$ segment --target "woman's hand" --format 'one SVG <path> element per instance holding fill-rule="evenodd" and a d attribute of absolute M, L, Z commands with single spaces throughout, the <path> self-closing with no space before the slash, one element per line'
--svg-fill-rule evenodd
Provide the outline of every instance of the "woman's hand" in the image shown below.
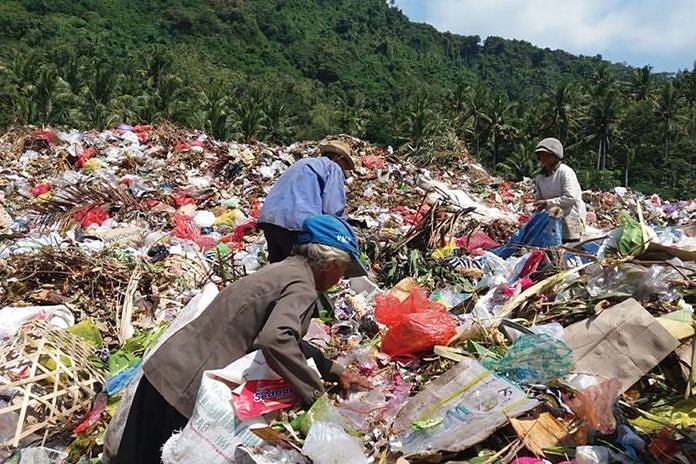
<path fill-rule="evenodd" d="M 371 390 L 373 386 L 369 380 L 365 377 L 359 375 L 349 369 L 345 369 L 339 378 L 339 384 L 342 389 L 347 392 L 353 389 L 367 390 Z"/>

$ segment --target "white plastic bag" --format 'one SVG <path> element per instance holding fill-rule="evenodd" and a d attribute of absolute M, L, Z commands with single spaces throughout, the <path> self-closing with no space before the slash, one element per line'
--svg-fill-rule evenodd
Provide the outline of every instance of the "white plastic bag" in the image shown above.
<path fill-rule="evenodd" d="M 0 339 L 14 336 L 21 327 L 26 323 L 32 320 L 46 320 L 51 326 L 61 329 L 65 329 L 75 323 L 74 317 L 71 311 L 64 305 L 54 305 L 52 306 L 10 307 L 10 305 L 0 309 Z"/>
<path fill-rule="evenodd" d="M 322 422 L 314 422 L 305 441 L 302 451 L 307 456 L 316 464 L 367 464 L 368 461 L 364 454 L 361 442 L 356 438 L 349 435 L 338 425 L 332 423 Z"/>

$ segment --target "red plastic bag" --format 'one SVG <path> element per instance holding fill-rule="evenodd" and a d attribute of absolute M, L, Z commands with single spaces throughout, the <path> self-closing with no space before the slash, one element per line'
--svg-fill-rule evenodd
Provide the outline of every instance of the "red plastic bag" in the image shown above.
<path fill-rule="evenodd" d="M 88 227 L 95 224 L 101 226 L 105 221 L 109 219 L 108 213 L 100 206 L 93 207 L 87 207 L 79 210 L 72 215 L 73 219 L 80 223 L 82 227 Z"/>
<path fill-rule="evenodd" d="M 379 322 L 389 327 L 403 322 L 407 315 L 418 312 L 441 311 L 446 311 L 446 308 L 442 305 L 429 299 L 425 291 L 421 288 L 415 288 L 403 302 L 391 295 L 379 295 L 375 297 L 375 319 Z"/>
<path fill-rule="evenodd" d="M 43 183 L 45 184 L 39 184 L 30 189 L 30 193 L 35 196 L 39 196 L 48 192 L 51 190 L 51 186 L 48 184 Z"/>
<path fill-rule="evenodd" d="M 83 151 L 78 157 L 77 161 L 75 162 L 75 166 L 78 168 L 82 168 L 88 160 L 92 158 L 96 153 L 96 148 L 92 147 L 89 147 Z"/>
<path fill-rule="evenodd" d="M 469 253 L 471 253 L 475 250 L 480 249 L 486 250 L 498 247 L 500 245 L 483 232 L 479 231 L 456 239 L 456 246 L 465 250 Z"/>
<path fill-rule="evenodd" d="M 384 169 L 385 165 L 384 161 L 381 157 L 373 155 L 367 155 L 362 158 L 362 164 L 365 168 L 370 169 Z"/>
<path fill-rule="evenodd" d="M 106 409 L 108 397 L 106 393 L 102 392 L 97 395 L 94 405 L 85 418 L 73 431 L 76 434 L 80 434 L 86 431 L 100 420 L 103 413 Z"/>
<path fill-rule="evenodd" d="M 185 205 L 195 204 L 195 200 L 184 192 L 179 192 L 177 193 L 173 193 L 172 195 L 176 208 L 179 208 Z"/>
<path fill-rule="evenodd" d="M 174 236 L 180 239 L 185 239 L 195 241 L 200 237 L 200 228 L 195 223 L 192 217 L 190 216 L 179 214 L 175 214 L 174 218 L 175 226 L 172 232 Z"/>
<path fill-rule="evenodd" d="M 672 432 L 669 427 L 664 427 L 647 447 L 649 451 L 659 464 L 668 464 L 675 462 L 674 457 L 678 450 L 676 443 L 676 439 L 673 437 Z"/>
<path fill-rule="evenodd" d="M 224 243 L 237 242 L 241 240 L 246 234 L 248 232 L 256 229 L 256 222 L 252 220 L 246 223 L 240 225 L 236 227 L 233 233 L 225 236 L 220 240 Z"/>
<path fill-rule="evenodd" d="M 175 226 L 171 234 L 178 238 L 192 241 L 199 245 L 204 252 L 216 246 L 218 241 L 208 236 L 201 235 L 201 228 L 195 223 L 194 219 L 190 216 L 179 214 L 175 214 L 174 218 Z"/>
<path fill-rule="evenodd" d="M 391 356 L 413 354 L 430 350 L 436 345 L 446 345 L 451 338 L 456 334 L 456 324 L 444 309 L 440 311 L 430 311 L 407 314 L 400 323 L 390 327 L 382 342 L 381 351 Z"/>
<path fill-rule="evenodd" d="M 204 147 L 204 141 L 195 140 L 184 143 L 177 143 L 174 148 L 174 151 L 178 153 L 190 151 L 193 147 Z"/>
<path fill-rule="evenodd" d="M 255 219 L 258 219 L 262 205 L 259 199 L 258 198 L 254 198 L 251 203 L 251 209 L 250 216 Z"/>
<path fill-rule="evenodd" d="M 44 140 L 50 144 L 54 144 L 55 142 L 55 136 L 52 131 L 46 130 L 42 130 L 44 131 L 36 131 L 32 133 L 32 136 L 38 139 Z"/>
<path fill-rule="evenodd" d="M 440 304 L 428 299 L 425 291 L 421 288 L 415 288 L 403 302 L 391 295 L 381 296 L 376 297 L 375 317 L 378 322 L 387 325 L 388 331 L 383 340 L 381 351 L 391 356 L 411 354 L 429 350 L 434 346 L 440 344 L 446 344 L 456 332 L 456 324 L 450 317 L 445 307 Z"/>
<path fill-rule="evenodd" d="M 525 278 L 537 271 L 538 267 L 544 259 L 545 255 L 543 251 L 537 249 L 531 252 L 520 272 L 519 277 L 521 279 Z"/>

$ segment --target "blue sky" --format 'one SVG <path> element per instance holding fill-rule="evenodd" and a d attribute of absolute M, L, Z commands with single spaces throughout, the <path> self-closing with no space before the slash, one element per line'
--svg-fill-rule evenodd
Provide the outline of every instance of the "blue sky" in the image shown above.
<path fill-rule="evenodd" d="M 538 46 L 565 50 L 572 53 L 593 56 L 599 53 L 606 59 L 616 62 L 625 62 L 633 66 L 652 65 L 655 71 L 675 72 L 680 69 L 692 69 L 696 56 L 696 0 L 407 0 L 397 0 L 397 4 L 412 21 L 429 23 L 439 30 L 466 35 L 479 35 L 483 39 L 490 35 L 526 40 Z"/>

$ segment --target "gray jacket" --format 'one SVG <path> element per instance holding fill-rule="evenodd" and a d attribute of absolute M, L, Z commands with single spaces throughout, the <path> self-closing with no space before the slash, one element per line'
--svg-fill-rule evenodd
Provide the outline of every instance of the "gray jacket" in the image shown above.
<path fill-rule="evenodd" d="M 542 199 L 547 201 L 546 210 L 556 207 L 560 207 L 564 215 L 563 240 L 578 240 L 584 232 L 586 221 L 586 208 L 582 198 L 582 192 L 574 170 L 563 163 L 559 163 L 551 174 L 543 173 L 536 177 L 535 186 L 535 199 Z"/>

